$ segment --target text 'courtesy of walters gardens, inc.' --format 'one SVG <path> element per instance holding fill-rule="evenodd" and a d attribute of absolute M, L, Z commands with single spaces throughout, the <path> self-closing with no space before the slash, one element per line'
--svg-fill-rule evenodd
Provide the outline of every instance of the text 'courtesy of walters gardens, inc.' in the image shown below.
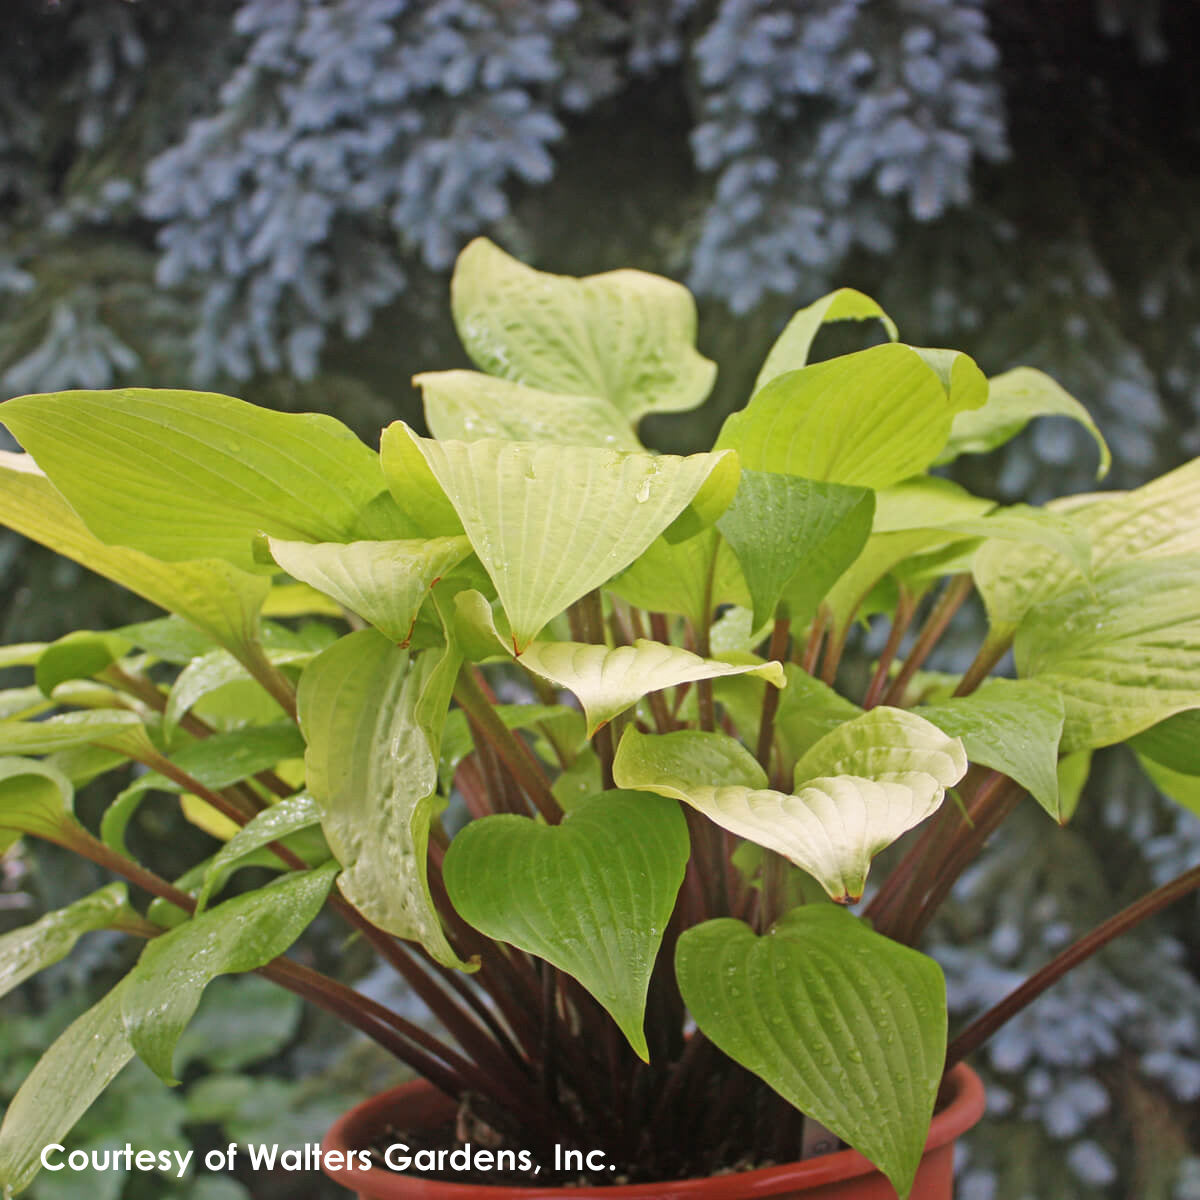
<path fill-rule="evenodd" d="M 195 1164 L 211 1172 L 232 1171 L 241 1165 L 253 1170 L 315 1172 L 323 1169 L 365 1171 L 381 1166 L 395 1172 L 462 1174 L 501 1172 L 540 1175 L 544 1167 L 557 1173 L 595 1173 L 616 1168 L 607 1162 L 604 1152 L 554 1146 L 552 1163 L 542 1164 L 528 1150 L 488 1149 L 467 1144 L 454 1149 L 413 1149 L 399 1141 L 375 1151 L 324 1151 L 317 1142 L 298 1147 L 282 1147 L 276 1144 L 230 1144 L 224 1149 L 212 1149 L 196 1160 L 194 1151 L 139 1149 L 128 1143 L 122 1148 L 71 1150 L 55 1142 L 41 1149 L 41 1166 L 49 1172 L 152 1173 L 183 1179 Z"/>

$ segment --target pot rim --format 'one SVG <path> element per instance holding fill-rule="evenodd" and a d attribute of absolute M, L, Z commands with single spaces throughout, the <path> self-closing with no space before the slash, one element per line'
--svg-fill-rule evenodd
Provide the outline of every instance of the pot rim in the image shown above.
<path fill-rule="evenodd" d="M 564 1189 L 555 1187 L 507 1186 L 422 1179 L 374 1167 L 366 1171 L 324 1168 L 327 1175 L 355 1192 L 386 1196 L 399 1180 L 421 1185 L 421 1191 L 411 1190 L 405 1195 L 424 1200 L 461 1200 L 468 1188 L 483 1200 L 551 1200 L 555 1196 L 608 1198 L 612 1200 L 645 1200 L 649 1188 L 660 1187 L 662 1200 L 703 1200 L 712 1179 L 728 1180 L 734 1176 L 699 1177 L 653 1184 L 646 1183 Z M 848 1149 L 815 1158 L 736 1173 L 742 1197 L 778 1195 L 781 1185 L 812 1186 L 857 1178 L 877 1171 L 873 1164 L 856 1151 Z M 952 1142 L 981 1119 L 986 1101 L 982 1080 L 966 1063 L 960 1063 L 945 1076 L 950 1101 L 933 1117 L 924 1154 Z M 372 1097 L 347 1112 L 332 1125 L 322 1144 L 322 1153 L 351 1151 L 363 1145 L 397 1102 L 433 1086 L 420 1078 Z"/>

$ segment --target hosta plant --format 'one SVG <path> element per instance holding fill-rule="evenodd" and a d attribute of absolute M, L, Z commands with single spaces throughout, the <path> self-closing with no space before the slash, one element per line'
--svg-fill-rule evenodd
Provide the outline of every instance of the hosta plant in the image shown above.
<path fill-rule="evenodd" d="M 452 311 L 475 370 L 420 374 L 430 437 L 396 421 L 372 450 L 329 416 L 269 412 L 222 395 L 138 389 L 25 396 L 4 403 L 0 418 L 26 451 L 0 457 L 0 515 L 8 525 L 153 601 L 169 615 L 132 626 L 4 649 L 0 662 L 32 677 L 0 695 L 0 839 L 46 838 L 112 871 L 113 884 L 0 940 L 0 982 L 6 990 L 65 955 L 88 930 L 116 930 L 144 944 L 130 972 L 51 1047 L 9 1107 L 0 1135 L 0 1181 L 16 1194 L 37 1173 L 40 1147 L 59 1140 L 135 1053 L 171 1083 L 174 1048 L 209 981 L 251 970 L 337 1014 L 470 1108 L 471 1127 L 535 1152 L 552 1145 L 602 1150 L 623 1179 L 670 1179 L 792 1157 L 825 1138 L 857 1148 L 908 1196 L 944 1072 L 1074 963 L 1200 882 L 1199 867 L 1124 910 L 948 1043 L 943 975 L 919 944 L 940 903 L 1007 813 L 1025 803 L 1046 809 L 1047 837 L 1073 814 L 1092 749 L 1128 741 L 1160 782 L 1200 774 L 1200 462 L 1130 492 L 1075 496 L 1042 509 L 994 506 L 933 472 L 958 456 L 992 450 L 1040 415 L 1074 418 L 1094 434 L 1102 474 L 1108 449 L 1083 408 L 1042 373 L 1019 368 L 989 380 L 964 353 L 907 346 L 875 302 L 847 288 L 797 312 L 768 355 L 746 407 L 727 418 L 712 452 L 679 457 L 646 450 L 636 432 L 644 415 L 691 411 L 709 394 L 716 368 L 696 351 L 694 304 L 680 285 L 633 270 L 576 279 L 534 272 L 482 239 L 464 251 L 453 279 Z M 286 953 L 323 910 L 368 944 L 426 1001 L 439 1027 L 430 1031 Z M 215 836 L 212 856 L 170 879 L 129 835 L 139 805 L 175 792 L 188 816 Z M 961 677 L 924 669 L 957 610 L 975 592 L 989 620 L 977 657 Z M 808 361 L 822 323 L 869 320 L 882 344 L 826 361 Z M 92 829 L 72 814 L 75 789 L 118 772 L 124 789 Z M 879 655 L 855 688 L 843 649 L 864 625 Z"/>

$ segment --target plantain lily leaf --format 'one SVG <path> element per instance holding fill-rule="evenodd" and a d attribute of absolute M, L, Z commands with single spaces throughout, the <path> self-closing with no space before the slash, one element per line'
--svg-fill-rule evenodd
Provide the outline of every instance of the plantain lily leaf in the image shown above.
<path fill-rule="evenodd" d="M 941 969 L 928 957 L 883 937 L 848 912 L 826 905 L 809 905 L 795 910 L 761 938 L 739 920 L 711 920 L 683 932 L 677 945 L 676 967 L 681 993 L 700 1030 L 720 1049 L 766 1082 L 784 1098 L 871 1160 L 891 1181 L 902 1200 L 909 1196 L 925 1143 L 944 1063 L 947 1025 L 945 987 Z"/>
<path fill-rule="evenodd" d="M 195 917 L 149 943 L 121 988 L 123 1021 L 134 1051 L 168 1084 L 176 1083 L 173 1073 L 173 1054 L 180 1035 L 198 1006 L 205 987 L 217 976 L 254 970 L 282 954 L 310 924 L 320 910 L 332 884 L 337 864 L 290 875 L 265 887 L 249 892 Z"/>
<path fill-rule="evenodd" d="M 197 896 L 197 915 L 204 911 L 214 890 L 227 876 L 232 867 L 241 859 L 274 842 L 279 842 L 289 835 L 320 823 L 320 810 L 310 794 L 302 793 L 295 796 L 283 799 L 260 812 L 249 822 L 238 830 L 208 862 L 205 873 L 203 886 Z"/>
<path fill-rule="evenodd" d="M 394 935 L 420 942 L 438 962 L 465 968 L 448 944 L 431 897 L 426 874 L 429 826 L 439 806 L 436 790 L 440 737 L 460 659 L 454 647 L 411 654 L 398 648 L 374 630 L 363 630 L 341 638 L 310 663 L 301 678 L 298 695 L 299 720 L 308 745 L 306 763 L 309 789 L 320 809 L 322 827 L 332 851 L 344 869 L 337 883 L 344 897 L 372 922 Z"/>
<path fill-rule="evenodd" d="M 35 682 L 45 696 L 50 697 L 58 685 L 68 681 L 92 678 L 127 654 L 131 648 L 129 642 L 117 634 L 79 630 L 68 634 L 48 646 L 38 659 L 35 671 Z"/>
<path fill-rule="evenodd" d="M 33 923 L 0 936 L 0 996 L 4 995 L 38 972 L 66 957 L 84 933 L 109 928 L 132 915 L 125 884 L 112 883 L 64 908 L 47 914 Z"/>
<path fill-rule="evenodd" d="M 407 646 L 419 611 L 432 585 L 471 554 L 471 545 L 464 536 L 422 540 L 356 542 L 348 544 L 291 542 L 273 538 L 268 539 L 273 558 L 285 571 L 331 597 L 374 626 L 394 643 Z"/>
<path fill-rule="evenodd" d="M 0 518 L 13 529 L 125 587 L 161 607 L 178 614 L 241 659 L 251 658 L 257 645 L 260 609 L 270 587 L 269 582 L 217 560 L 166 563 L 134 550 L 107 545 L 94 536 L 28 455 L 0 452 Z"/>
<path fill-rule="evenodd" d="M 631 726 L 623 736 L 612 770 L 619 787 L 644 789 L 684 801 L 730 832 L 777 852 L 814 876 L 835 901 L 850 903 L 860 898 L 872 857 L 937 809 L 945 788 L 960 779 L 967 766 L 961 744 L 914 715 L 881 707 L 847 723 L 815 743 L 797 766 L 798 794 L 789 795 L 762 786 L 761 770 L 753 784 L 748 763 L 731 748 L 732 739 L 711 742 L 722 735 L 689 732 L 644 736 Z M 713 770 L 712 755 L 721 754 L 730 764 L 724 772 Z M 699 749 L 707 739 L 711 748 Z"/>
<path fill-rule="evenodd" d="M 552 617 L 629 565 L 684 511 L 714 474 L 727 471 L 722 454 L 702 454 L 683 458 L 531 443 L 473 442 L 439 442 L 407 433 L 452 503 L 478 556 L 495 585 L 512 627 L 515 649 L 520 653 Z M 385 438 L 384 465 L 389 470 L 388 442 Z"/>
<path fill-rule="evenodd" d="M 1058 782 L 1058 749 L 1065 718 L 1063 703 L 1056 693 L 1035 683 L 994 678 L 970 696 L 918 708 L 916 712 L 949 735 L 961 739 L 970 761 L 1002 772 L 1028 790 L 1037 802 L 1057 821 L 1064 824 L 1069 816 L 1060 797 Z"/>
<path fill-rule="evenodd" d="M 686 617 L 695 630 L 709 626 L 715 607 L 724 604 L 751 605 L 752 600 L 740 566 L 731 547 L 713 527 L 687 539 L 673 544 L 664 537 L 656 539 L 632 565 L 608 584 L 608 589 L 632 604 L 648 611 L 677 614 Z"/>
<path fill-rule="evenodd" d="M 1138 755 L 1161 765 L 1176 773 L 1200 776 L 1200 708 L 1180 712 L 1129 739 L 1129 745 Z"/>
<path fill-rule="evenodd" d="M 1111 465 L 1111 453 L 1103 437 L 1085 408 L 1049 376 L 1033 368 L 1019 367 L 989 380 L 986 404 L 970 411 L 961 411 L 955 417 L 950 437 L 937 462 L 944 465 L 961 455 L 985 453 L 1002 445 L 1021 432 L 1031 419 L 1041 416 L 1058 416 L 1070 418 L 1084 426 L 1096 442 L 1100 456 L 1098 477 L 1104 477 Z"/>
<path fill-rule="evenodd" d="M 260 571 L 252 552 L 252 541 L 261 530 L 280 537 L 317 541 L 348 541 L 356 538 L 408 536 L 410 531 L 398 528 L 399 516 L 368 507 L 387 489 L 374 454 L 341 423 L 326 415 L 281 413 L 218 394 L 169 390 L 125 389 L 57 393 L 16 398 L 3 405 L 2 419 L 90 529 L 103 542 L 132 548 L 165 561 L 220 559 L 247 571 Z"/>
<path fill-rule="evenodd" d="M 23 722 L 11 721 L 0 723 L 0 753 L 35 754 L 51 753 L 81 745 L 96 745 L 122 753 L 131 758 L 143 758 L 155 750 L 138 715 L 127 710 L 107 709 L 61 714 L 37 721 Z"/>
<path fill-rule="evenodd" d="M 1093 756 L 1092 751 L 1088 750 L 1065 756 L 1059 760 L 1057 771 L 1059 802 L 1061 814 L 1061 823 L 1065 824 L 1072 818 L 1078 806 L 1090 774 Z M 1200 802 L 1195 810 L 1200 814 Z"/>
<path fill-rule="evenodd" d="M 1200 706 L 1200 556 L 1192 556 L 1121 563 L 1096 573 L 1093 590 L 1079 586 L 1029 610 L 1013 643 L 1018 674 L 1055 689 L 1062 697 L 1067 715 L 1061 744 L 1065 754 L 1124 741 L 1179 712 Z"/>
<path fill-rule="evenodd" d="M 806 366 L 812 343 L 823 324 L 839 321 L 878 318 L 891 341 L 895 342 L 899 334 L 895 323 L 872 298 L 852 288 L 841 288 L 823 297 L 794 314 L 768 354 L 754 385 L 755 393 L 778 375 Z"/>
<path fill-rule="evenodd" d="M 1090 538 L 1092 567 L 1096 570 L 1126 562 L 1200 554 L 1200 459 L 1190 462 L 1136 490 L 1112 495 L 1072 497 L 1049 507 L 1079 525 Z M 1031 607 L 1078 586 L 1079 580 L 1073 569 L 1046 549 L 992 543 L 981 548 L 973 562 L 973 572 L 994 631 L 1010 635 Z"/>
<path fill-rule="evenodd" d="M 588 446 L 634 451 L 644 449 L 623 414 L 607 400 L 597 396 L 549 392 L 482 373 L 460 370 L 420 373 L 412 381 L 423 390 L 426 421 L 434 438 L 467 441 L 486 439 Z"/>
<path fill-rule="evenodd" d="M 696 314 L 694 299 L 685 287 L 661 277 L 636 270 L 618 270 L 579 279 L 540 272 L 517 261 L 485 238 L 476 238 L 460 253 L 452 279 L 451 305 L 458 334 L 472 360 L 487 373 L 544 390 L 605 399 L 633 426 L 645 413 L 687 411 L 700 405 L 711 389 L 717 368 L 695 350 Z"/>
<path fill-rule="evenodd" d="M 1137 754 L 1138 762 L 1156 788 L 1160 793 L 1194 814 L 1200 817 L 1200 776 L 1175 770 L 1142 754 Z"/>
<path fill-rule="evenodd" d="M 54 1042 L 36 1064 L 8 1106 L 0 1130 L 0 1195 L 14 1195 L 28 1186 L 41 1168 L 40 1154 L 45 1146 L 60 1142 L 134 1055 L 122 1017 L 126 980 L 121 981 L 96 1004 L 74 1021 Z"/>
<path fill-rule="evenodd" d="M 233 685 L 243 685 L 247 695 L 256 698 L 253 706 L 248 703 L 238 706 L 238 716 L 245 720 L 252 711 L 265 711 L 273 722 L 283 711 L 250 677 L 244 666 L 233 656 L 221 650 L 213 650 L 194 659 L 179 673 L 171 687 L 163 717 L 166 728 L 170 731 L 195 707 L 208 697 Z M 268 661 L 277 666 L 305 664 L 315 656 L 314 650 L 280 649 L 265 652 Z"/>
<path fill-rule="evenodd" d="M 948 736 L 933 723 L 911 712 L 885 706 L 879 706 L 844 722 L 814 743 L 802 756 L 795 769 L 795 780 L 798 787 L 805 779 L 845 774 L 862 776 L 877 780 L 905 779 L 916 790 L 936 791 L 939 804 L 941 790 L 958 782 L 966 771 L 967 761 L 963 746 L 957 737 Z M 926 775 L 929 783 L 921 784 L 911 778 L 917 774 Z"/>
<path fill-rule="evenodd" d="M 484 933 L 548 961 L 580 982 L 606 1008 L 641 1059 L 649 1060 L 643 1022 L 651 972 L 684 875 L 689 853 L 687 826 L 676 803 L 640 793 L 609 790 L 580 804 L 556 827 L 507 813 L 473 821 L 453 839 L 444 862 L 445 882 L 451 901 L 464 919 Z"/>
<path fill-rule="evenodd" d="M 702 658 L 686 650 L 638 638 L 633 645 L 614 648 L 570 642 L 531 642 L 520 656 L 521 664 L 537 675 L 577 695 L 587 716 L 587 736 L 591 737 L 595 730 L 648 694 L 686 682 L 743 674 L 759 676 L 777 688 L 786 685 L 782 665 L 774 661 L 759 665 L 733 665 Z"/>
<path fill-rule="evenodd" d="M 743 468 L 804 476 L 809 479 L 878 488 L 887 487 L 920 472 L 931 464 L 949 435 L 955 409 L 937 373 L 912 348 L 897 344 L 886 344 L 779 375 L 758 391 L 748 406 L 726 419 L 715 449 L 737 449 Z"/>
<path fill-rule="evenodd" d="M 735 499 L 718 522 L 718 528 L 734 550 L 754 603 L 753 622 L 757 628 L 778 614 L 799 622 L 808 622 L 831 586 L 862 551 L 871 529 L 875 499 L 869 490 L 813 481 L 794 476 L 744 470 Z"/>
<path fill-rule="evenodd" d="M 952 411 L 957 414 L 978 409 L 986 403 L 989 387 L 987 379 L 973 359 L 961 351 L 947 349 L 912 347 L 938 377 L 942 384 Z"/>

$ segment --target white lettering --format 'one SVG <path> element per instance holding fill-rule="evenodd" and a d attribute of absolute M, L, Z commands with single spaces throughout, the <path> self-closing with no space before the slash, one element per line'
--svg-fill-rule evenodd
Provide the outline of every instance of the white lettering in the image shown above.
<path fill-rule="evenodd" d="M 51 1171 L 58 1171 L 64 1169 L 64 1164 L 61 1163 L 53 1164 L 49 1161 L 49 1156 L 51 1151 L 63 1152 L 65 1148 L 62 1144 L 49 1144 L 42 1149 L 40 1156 L 41 1164 L 43 1168 Z"/>
<path fill-rule="evenodd" d="M 384 1156 L 385 1163 L 391 1170 L 401 1172 L 407 1170 L 412 1164 L 412 1159 L 410 1155 L 408 1146 L 404 1144 L 394 1144 L 387 1147 Z"/>
<path fill-rule="evenodd" d="M 275 1145 L 270 1146 L 250 1144 L 247 1148 L 253 1170 L 265 1169 L 273 1171 L 279 1147 Z M 206 1156 L 206 1166 L 208 1165 Z"/>

